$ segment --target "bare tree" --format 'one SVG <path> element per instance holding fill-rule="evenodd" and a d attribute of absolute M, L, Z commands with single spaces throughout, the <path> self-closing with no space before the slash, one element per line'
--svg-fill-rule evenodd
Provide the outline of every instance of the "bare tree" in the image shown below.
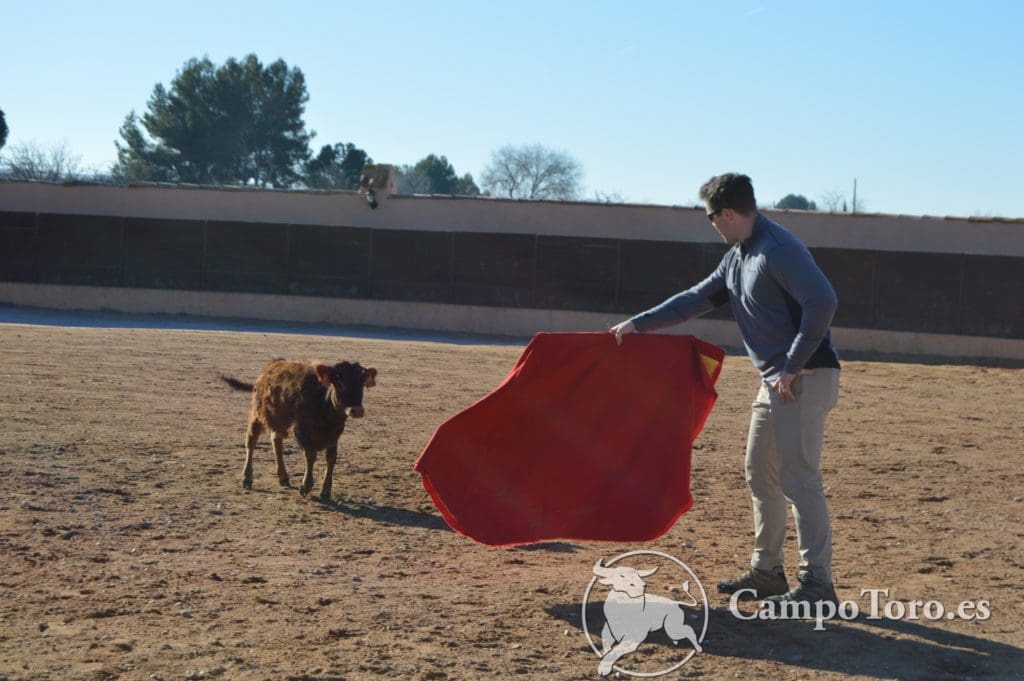
<path fill-rule="evenodd" d="M 821 195 L 820 199 L 823 211 L 833 213 L 846 212 L 846 199 L 844 193 L 837 191 L 827 191 Z"/>
<path fill-rule="evenodd" d="M 504 146 L 493 153 L 491 160 L 482 175 L 482 187 L 493 195 L 515 199 L 548 200 L 571 200 L 580 196 L 583 172 L 581 165 L 567 153 L 537 145 Z"/>
<path fill-rule="evenodd" d="M 71 152 L 66 143 L 62 142 L 58 145 L 47 149 L 35 143 L 22 143 L 8 147 L 0 161 L 8 179 L 15 180 L 33 180 L 55 182 L 75 181 L 84 178 L 85 172 L 81 165 L 81 157 Z"/>
<path fill-rule="evenodd" d="M 616 204 L 620 204 L 627 203 L 625 199 L 619 192 L 604 192 L 597 190 L 594 194 L 592 201 L 597 203 Z"/>

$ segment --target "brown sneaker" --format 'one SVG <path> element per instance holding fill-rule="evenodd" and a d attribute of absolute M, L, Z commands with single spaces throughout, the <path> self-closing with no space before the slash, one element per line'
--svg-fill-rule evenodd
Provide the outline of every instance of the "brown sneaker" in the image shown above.
<path fill-rule="evenodd" d="M 839 601 L 832 582 L 827 583 L 818 579 L 808 572 L 801 572 L 798 576 L 798 586 L 791 590 L 780 595 L 774 595 L 762 599 L 778 604 L 791 602 L 796 603 L 807 602 L 812 606 L 818 602 L 830 602 L 838 607 Z"/>
<path fill-rule="evenodd" d="M 722 580 L 717 583 L 717 592 L 725 594 L 733 594 L 744 589 L 738 600 L 748 600 L 763 599 L 770 596 L 789 593 L 788 581 L 783 573 L 770 572 L 756 568 L 752 568 L 738 578 L 727 580 Z"/>

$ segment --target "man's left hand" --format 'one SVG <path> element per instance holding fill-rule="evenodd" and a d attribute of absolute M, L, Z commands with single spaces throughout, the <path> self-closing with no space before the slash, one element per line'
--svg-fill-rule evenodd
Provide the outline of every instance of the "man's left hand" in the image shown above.
<path fill-rule="evenodd" d="M 795 374 L 787 372 L 783 372 L 780 378 L 771 385 L 771 389 L 777 393 L 783 402 L 795 402 L 797 398 L 792 388 L 793 383 L 797 377 L 812 374 L 812 370 L 805 369 Z"/>

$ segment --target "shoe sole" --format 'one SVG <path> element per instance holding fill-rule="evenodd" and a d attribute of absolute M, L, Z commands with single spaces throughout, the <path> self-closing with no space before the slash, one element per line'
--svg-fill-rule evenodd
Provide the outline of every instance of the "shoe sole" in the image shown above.
<path fill-rule="evenodd" d="M 786 591 L 769 593 L 763 595 L 759 592 L 751 594 L 748 587 L 741 588 L 745 592 L 736 600 L 743 601 L 748 601 L 761 600 L 773 596 L 788 594 L 788 588 Z M 731 596 L 741 590 L 740 588 L 733 589 L 717 587 L 717 592 L 721 594 Z"/>
<path fill-rule="evenodd" d="M 809 603 L 811 607 L 818 603 L 831 602 L 837 609 L 839 605 L 838 599 L 827 598 L 813 599 L 793 599 L 779 598 L 776 596 L 783 596 L 786 594 L 776 594 L 778 595 L 767 596 L 761 599 L 770 602 L 777 604 L 788 603 L 801 603 L 805 602 Z"/>

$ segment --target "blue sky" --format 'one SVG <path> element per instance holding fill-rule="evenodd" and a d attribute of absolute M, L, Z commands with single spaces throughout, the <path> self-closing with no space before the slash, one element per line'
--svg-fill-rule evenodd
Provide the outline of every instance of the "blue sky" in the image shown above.
<path fill-rule="evenodd" d="M 493 151 L 505 144 L 538 143 L 568 152 L 584 166 L 586 194 L 611 193 L 634 202 L 694 205 L 699 185 L 711 175 L 734 170 L 752 175 L 760 202 L 768 204 L 791 192 L 819 201 L 827 191 L 851 195 L 854 177 L 867 211 L 936 215 L 1024 217 L 1024 40 L 1024 3 L 1013 1 L 776 2 L 767 0 L 707 2 L 507 2 L 259 2 L 91 3 L 38 1 L 5 3 L 0 31 L 0 104 L 11 130 L 7 145 L 30 142 L 49 147 L 64 142 L 88 167 L 104 168 L 115 160 L 118 129 L 131 109 L 142 113 L 156 82 L 168 84 L 187 59 L 207 55 L 216 63 L 254 53 L 265 63 L 281 58 L 304 72 L 310 97 L 305 118 L 317 145 L 352 141 L 379 162 L 412 163 L 430 153 L 446 155 L 458 172 L 479 176 Z"/>

